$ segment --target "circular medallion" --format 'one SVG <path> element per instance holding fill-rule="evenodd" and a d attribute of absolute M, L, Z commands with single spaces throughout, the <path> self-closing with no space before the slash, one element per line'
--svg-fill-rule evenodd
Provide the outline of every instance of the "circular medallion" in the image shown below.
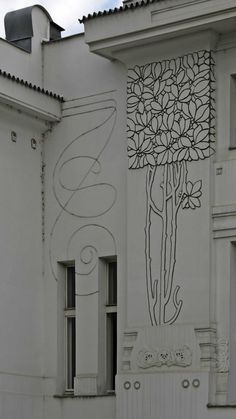
<path fill-rule="evenodd" d="M 198 379 L 194 379 L 192 382 L 193 387 L 198 388 L 200 385 L 200 380 Z"/>
<path fill-rule="evenodd" d="M 185 389 L 187 389 L 188 388 L 190 384 L 189 380 L 185 379 L 184 379 L 181 384 L 183 385 L 181 386 Z"/>
<path fill-rule="evenodd" d="M 128 381 L 127 380 L 124 384 L 124 388 L 127 390 L 131 388 L 131 383 Z"/>
<path fill-rule="evenodd" d="M 134 383 L 134 387 L 136 390 L 140 389 L 141 385 L 139 381 L 135 381 Z"/>

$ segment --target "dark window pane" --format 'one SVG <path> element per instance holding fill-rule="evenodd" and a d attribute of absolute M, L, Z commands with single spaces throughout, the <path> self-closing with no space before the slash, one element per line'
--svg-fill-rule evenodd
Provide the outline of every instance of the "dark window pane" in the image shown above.
<path fill-rule="evenodd" d="M 67 295 L 66 308 L 75 308 L 75 268 L 74 266 L 72 267 L 67 267 Z"/>
<path fill-rule="evenodd" d="M 110 390 L 115 390 L 115 377 L 117 370 L 117 314 L 115 313 L 110 313 L 108 314 L 107 315 L 107 389 Z"/>
<path fill-rule="evenodd" d="M 74 385 L 74 379 L 76 371 L 76 353 L 75 346 L 76 338 L 75 317 L 68 317 L 67 320 L 67 388 L 69 389 L 73 389 Z"/>
<path fill-rule="evenodd" d="M 108 305 L 117 305 L 117 262 L 112 262 L 108 264 Z"/>

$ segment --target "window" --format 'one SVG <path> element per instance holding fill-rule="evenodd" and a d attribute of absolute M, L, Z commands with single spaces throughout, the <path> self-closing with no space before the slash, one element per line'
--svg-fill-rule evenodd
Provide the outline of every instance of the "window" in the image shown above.
<path fill-rule="evenodd" d="M 117 370 L 117 261 L 112 261 L 107 263 L 106 288 L 106 304 L 105 308 L 106 322 L 106 387 L 107 391 L 115 391 L 115 377 Z"/>
<path fill-rule="evenodd" d="M 89 299 L 85 296 L 81 295 L 77 298 L 76 276 L 75 263 L 71 261 L 61 262 L 58 265 L 59 278 L 58 285 L 58 367 L 57 394 L 72 393 L 76 395 L 103 395 L 115 391 L 115 378 L 117 371 L 117 263 L 114 257 L 99 258 L 98 269 L 94 276 L 99 292 L 95 294 Z M 78 319 L 78 300 L 80 305 L 81 314 Z"/>
<path fill-rule="evenodd" d="M 230 362 L 229 379 L 229 383 L 228 400 L 231 404 L 236 402 L 236 390 L 235 392 L 236 384 L 236 303 L 235 305 L 236 297 L 236 243 L 231 241 L 230 252 L 231 250 L 230 257 L 230 352 Z"/>
<path fill-rule="evenodd" d="M 236 117 L 235 119 L 236 111 L 236 76 L 234 75 L 232 75 L 230 79 L 230 149 L 235 149 L 236 147 Z"/>
<path fill-rule="evenodd" d="M 64 314 L 65 318 L 66 340 L 66 390 L 73 390 L 74 386 L 74 379 L 76 372 L 76 312 L 75 308 L 76 304 L 75 291 L 75 266 L 67 266 L 66 269 L 66 278 L 65 307 Z"/>

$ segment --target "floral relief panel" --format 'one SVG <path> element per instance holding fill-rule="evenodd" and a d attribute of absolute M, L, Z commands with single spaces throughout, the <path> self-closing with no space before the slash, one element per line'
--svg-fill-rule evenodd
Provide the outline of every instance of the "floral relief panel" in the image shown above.
<path fill-rule="evenodd" d="M 178 215 L 181 210 L 196 210 L 201 206 L 202 192 L 204 185 L 204 180 L 190 178 L 188 169 L 192 162 L 208 159 L 214 152 L 215 127 L 214 74 L 214 62 L 211 52 L 207 51 L 196 52 L 174 59 L 137 66 L 128 70 L 127 99 L 127 120 L 129 169 L 144 170 L 146 177 L 146 189 L 144 193 L 146 204 L 146 213 L 144 223 L 144 244 L 147 300 L 150 319 L 152 325 L 172 324 L 176 321 L 181 311 L 183 302 L 179 296 L 180 287 L 175 282 L 174 277 L 176 261 L 177 236 L 178 228 Z M 161 234 L 156 237 L 156 251 L 160 251 L 160 261 L 157 272 L 152 259 L 154 242 L 150 239 L 154 217 L 159 219 L 161 227 Z"/>

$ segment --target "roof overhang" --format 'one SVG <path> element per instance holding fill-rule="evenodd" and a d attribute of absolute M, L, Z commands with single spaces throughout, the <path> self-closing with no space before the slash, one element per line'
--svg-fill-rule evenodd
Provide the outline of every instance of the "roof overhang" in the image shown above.
<path fill-rule="evenodd" d="M 85 41 L 89 45 L 90 51 L 100 55 L 109 59 L 118 59 L 122 61 L 122 55 L 128 51 L 135 47 L 145 47 L 150 44 L 195 33 L 210 31 L 211 33 L 222 34 L 235 31 L 236 27 L 236 4 L 235 0 L 176 0 L 172 2 L 163 0 L 158 2 L 151 3 L 142 7 L 128 9 L 121 13 L 116 13 L 103 15 L 99 15 L 84 21 L 85 29 Z"/>
<path fill-rule="evenodd" d="M 14 83 L 11 79 L 0 77 L 0 103 L 3 104 L 8 105 L 15 109 L 19 110 L 27 114 L 38 118 L 44 121 L 51 122 L 56 122 L 60 121 L 61 117 L 61 103 L 59 100 L 36 91 L 28 88 L 21 84 Z"/>

